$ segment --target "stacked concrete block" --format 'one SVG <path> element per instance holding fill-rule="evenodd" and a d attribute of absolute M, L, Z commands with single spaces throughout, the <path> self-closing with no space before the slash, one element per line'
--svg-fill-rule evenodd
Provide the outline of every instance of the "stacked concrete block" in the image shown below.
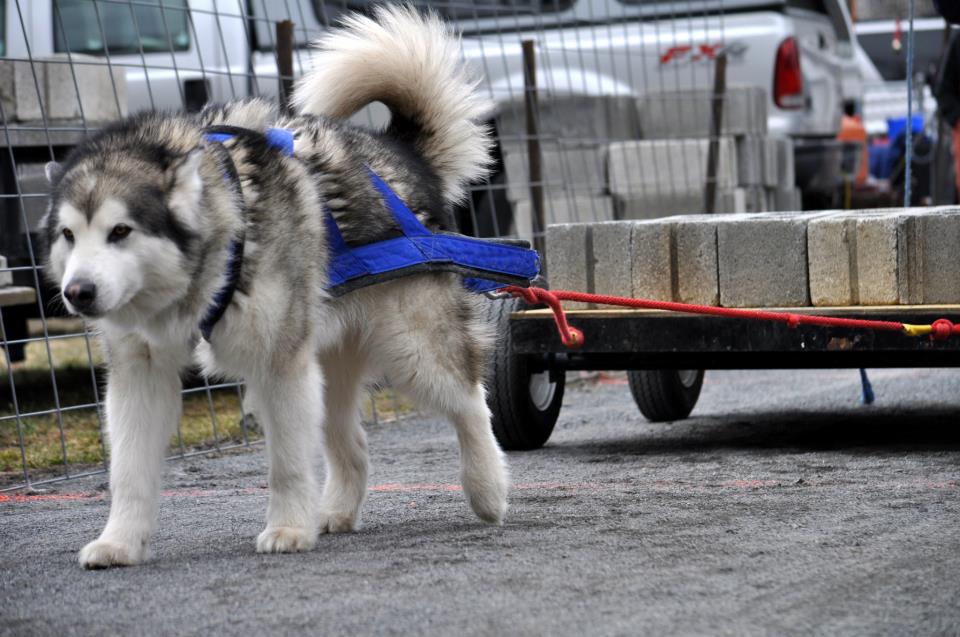
<path fill-rule="evenodd" d="M 544 219 L 547 225 L 597 221 L 609 221 L 615 219 L 615 210 L 613 198 L 607 195 L 594 195 L 578 193 L 558 194 L 544 198 Z M 532 204 L 530 199 L 518 201 L 514 205 L 515 227 L 516 233 L 520 238 L 529 239 L 533 238 L 532 217 Z"/>
<path fill-rule="evenodd" d="M 730 307 L 774 307 L 949 304 L 960 303 L 960 263 L 955 254 L 960 241 L 960 207 L 866 211 L 830 211 L 801 214 L 782 213 L 678 216 L 653 220 L 592 224 L 572 224 L 550 227 L 547 234 L 548 274 L 554 287 L 600 293 Z"/>
<path fill-rule="evenodd" d="M 603 194 L 607 189 L 606 166 L 606 148 L 602 146 L 581 146 L 553 143 L 544 143 L 541 149 L 541 183 L 546 197 L 554 197 L 572 190 L 580 193 Z M 512 145 L 503 148 L 505 170 L 508 177 L 508 198 L 513 202 L 529 200 L 531 196 L 531 181 L 529 169 L 529 156 L 525 147 Z"/>
<path fill-rule="evenodd" d="M 3 110 L 3 117 L 9 122 L 41 119 L 41 96 L 46 88 L 44 66 L 38 63 L 32 64 L 26 61 L 0 60 L 0 104 Z"/>
<path fill-rule="evenodd" d="M 588 270 L 594 272 L 592 259 L 593 249 L 591 224 L 558 224 L 548 226 L 546 236 L 546 265 L 550 288 L 589 292 L 594 286 L 593 280 L 588 278 Z M 584 309 L 586 304 L 566 301 L 562 305 L 567 309 Z M 591 257 L 589 269 L 587 257 L 588 252 Z"/>
<path fill-rule="evenodd" d="M 629 296 L 633 294 L 631 250 L 632 224 L 625 222 L 603 222 L 587 224 L 561 224 L 549 226 L 547 232 L 547 267 L 551 288 L 566 289 L 602 294 Z M 564 302 L 564 307 L 571 309 L 582 309 L 590 306 L 582 303 Z"/>
<path fill-rule="evenodd" d="M 766 190 L 767 202 L 767 210 L 784 212 L 791 211 L 798 211 L 802 210 L 802 198 L 801 191 L 795 187 L 771 189 Z"/>
<path fill-rule="evenodd" d="M 713 95 L 710 89 L 687 89 L 646 94 L 638 99 L 640 125 L 643 137 L 649 139 L 665 139 L 710 137 Z M 720 135 L 728 136 L 764 136 L 767 132 L 767 96 L 764 88 L 752 87 L 728 87 L 725 95 Z"/>
<path fill-rule="evenodd" d="M 632 293 L 634 297 L 668 301 L 673 298 L 673 284 L 671 250 L 672 241 L 670 224 L 659 221 L 634 222 L 631 237 L 630 261 L 632 268 Z"/>
<path fill-rule="evenodd" d="M 808 241 L 811 301 L 815 305 L 878 305 L 955 303 L 960 301 L 960 263 L 956 258 L 956 250 L 960 242 L 960 208 L 925 208 L 850 212 L 814 221 L 810 225 Z"/>
<path fill-rule="evenodd" d="M 560 139 L 592 145 L 608 143 L 613 140 L 636 139 L 640 133 L 639 116 L 634 98 L 630 96 L 551 95 L 542 91 L 539 96 L 536 122 L 539 136 L 545 140 Z M 527 136 L 527 129 L 524 103 L 522 98 L 502 105 L 496 120 L 502 144 L 523 143 Z"/>
<path fill-rule="evenodd" d="M 778 211 L 798 211 L 802 209 L 801 193 L 795 186 L 795 168 L 793 143 L 791 139 L 786 137 L 767 137 L 765 147 L 765 166 L 767 171 L 764 176 L 764 184 L 767 189 L 767 209 Z"/>
<path fill-rule="evenodd" d="M 812 215 L 771 214 L 745 216 L 718 224 L 717 233 L 718 268 L 721 306 L 729 307 L 779 307 L 808 306 L 810 302 L 808 287 L 807 224 Z"/>
<path fill-rule="evenodd" d="M 612 143 L 609 147 L 609 179 L 611 192 L 623 196 L 660 191 L 669 192 L 703 192 L 707 171 L 708 139 L 677 139 L 673 140 L 642 140 Z M 716 177 L 719 188 L 736 188 L 738 179 L 737 169 L 736 146 L 730 138 L 719 139 L 717 173 Z"/>
<path fill-rule="evenodd" d="M 541 94 L 537 116 L 538 134 L 540 141 L 541 172 L 546 220 L 553 223 L 614 220 L 616 216 L 607 188 L 607 144 L 612 140 L 637 138 L 639 131 L 639 120 L 634 99 L 629 96 L 553 96 Z M 514 205 L 517 231 L 521 236 L 527 236 L 531 228 L 531 184 L 524 103 L 520 101 L 503 106 L 497 120 L 503 153 L 508 186 L 507 195 Z"/>
<path fill-rule="evenodd" d="M 43 64 L 46 68 L 46 100 L 48 115 L 51 119 L 77 119 L 82 117 L 88 121 L 107 121 L 127 116 L 127 98 L 126 75 L 124 69 L 119 67 L 108 68 L 103 59 L 91 56 L 74 54 L 68 57 L 66 53 L 44 58 Z"/>
<path fill-rule="evenodd" d="M 713 222 L 697 222 L 690 218 L 680 217 L 671 223 L 672 240 L 671 247 L 671 261 L 676 282 L 672 300 L 680 302 L 704 305 L 720 305 L 717 242 L 717 224 Z"/>
<path fill-rule="evenodd" d="M 766 172 L 768 167 L 765 165 L 766 159 L 767 138 L 755 136 L 743 136 L 735 138 L 737 159 L 738 185 L 743 186 L 764 186 Z"/>
<path fill-rule="evenodd" d="M 677 139 L 673 140 L 643 140 L 610 144 L 608 161 L 609 189 L 617 200 L 619 217 L 627 219 L 649 219 L 681 214 L 696 214 L 704 211 L 704 192 L 707 176 L 708 139 Z M 738 212 L 737 203 L 746 200 L 737 198 L 738 176 L 736 145 L 732 137 L 719 140 L 716 182 L 718 191 L 717 212 Z"/>

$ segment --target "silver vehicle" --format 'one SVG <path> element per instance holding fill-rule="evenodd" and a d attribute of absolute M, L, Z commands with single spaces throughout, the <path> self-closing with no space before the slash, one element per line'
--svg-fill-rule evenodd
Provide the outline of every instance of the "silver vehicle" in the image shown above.
<path fill-rule="evenodd" d="M 519 99 L 522 92 L 521 40 L 533 39 L 538 45 L 541 85 L 549 92 L 579 94 L 631 94 L 711 85 L 712 60 L 722 47 L 728 55 L 728 85 L 760 85 L 769 92 L 769 131 L 807 140 L 832 137 L 837 133 L 843 98 L 858 98 L 858 67 L 846 3 L 838 0 L 687 0 L 683 2 L 640 0 L 507 0 L 471 3 L 427 2 L 464 30 L 464 54 L 482 73 L 486 88 L 501 102 Z M 55 3 L 39 0 L 26 3 L 6 0 L 5 55 L 19 59 L 67 52 L 109 56 L 110 64 L 126 69 L 130 112 L 143 108 L 195 107 L 204 100 L 226 100 L 250 94 L 277 93 L 274 21 L 290 18 L 296 25 L 295 69 L 298 74 L 311 65 L 307 43 L 343 11 L 368 8 L 373 1 L 257 0 L 248 3 L 219 0 L 158 0 L 130 3 L 59 0 Z M 23 12 L 23 29 L 17 14 Z"/>

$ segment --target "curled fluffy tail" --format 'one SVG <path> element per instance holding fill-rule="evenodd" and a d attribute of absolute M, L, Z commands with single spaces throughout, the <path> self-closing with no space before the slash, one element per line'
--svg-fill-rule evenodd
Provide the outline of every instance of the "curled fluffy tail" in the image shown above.
<path fill-rule="evenodd" d="M 394 115 L 393 127 L 398 126 L 398 118 L 416 129 L 410 139 L 443 181 L 445 198 L 453 203 L 464 198 L 466 183 L 486 176 L 490 163 L 491 138 L 484 121 L 492 112 L 492 103 L 475 91 L 477 83 L 471 79 L 462 61 L 458 40 L 452 36 L 444 22 L 434 14 L 422 15 L 410 6 L 385 5 L 376 8 L 373 19 L 357 13 L 345 19 L 341 27 L 328 32 L 315 43 L 321 52 L 313 61 L 313 68 L 297 84 L 294 100 L 300 112 L 345 119 L 371 102 L 379 101 L 387 105 Z"/>

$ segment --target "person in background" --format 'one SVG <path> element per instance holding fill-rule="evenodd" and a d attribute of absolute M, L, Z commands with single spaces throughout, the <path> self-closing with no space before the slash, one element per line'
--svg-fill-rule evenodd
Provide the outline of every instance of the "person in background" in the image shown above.
<path fill-rule="evenodd" d="M 852 176 L 855 184 L 859 186 L 866 183 L 869 169 L 869 160 L 867 146 L 867 133 L 861 118 L 856 112 L 856 103 L 850 99 L 844 102 L 844 113 L 841 120 L 841 127 L 837 137 L 839 141 L 856 144 L 861 148 L 858 152 L 859 161 L 856 175 Z"/>
<path fill-rule="evenodd" d="M 954 33 L 951 37 L 948 48 L 943 57 L 936 88 L 936 96 L 940 113 L 944 121 L 952 129 L 952 149 L 954 161 L 955 175 L 958 186 L 957 192 L 960 193 L 960 33 Z"/>

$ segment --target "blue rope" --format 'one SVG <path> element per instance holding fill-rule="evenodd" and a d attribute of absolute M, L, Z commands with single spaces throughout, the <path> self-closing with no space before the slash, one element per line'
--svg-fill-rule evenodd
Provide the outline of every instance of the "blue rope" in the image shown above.
<path fill-rule="evenodd" d="M 912 139 L 913 133 L 913 91 L 914 31 L 915 0 L 910 0 L 909 7 L 909 19 L 907 53 L 907 112 L 907 123 L 905 133 L 905 162 L 904 185 L 904 207 L 909 207 L 911 203 L 912 177 L 913 143 Z"/>
<path fill-rule="evenodd" d="M 875 400 L 875 395 L 872 386 L 865 369 L 860 368 L 859 372 L 862 386 L 861 404 L 868 405 L 873 404 Z"/>

